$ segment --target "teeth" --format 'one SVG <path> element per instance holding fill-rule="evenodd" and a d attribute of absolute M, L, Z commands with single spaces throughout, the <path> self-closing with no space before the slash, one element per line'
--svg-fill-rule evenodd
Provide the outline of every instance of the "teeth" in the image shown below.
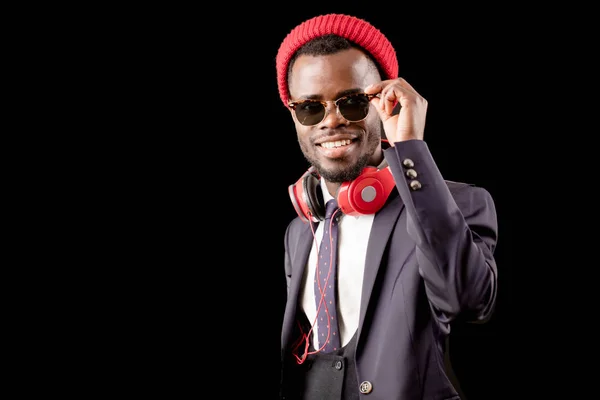
<path fill-rule="evenodd" d="M 349 145 L 351 142 L 351 140 L 337 140 L 339 141 L 331 142 L 325 142 L 321 143 L 321 146 L 325 148 L 330 148 L 339 147 L 345 145 Z"/>

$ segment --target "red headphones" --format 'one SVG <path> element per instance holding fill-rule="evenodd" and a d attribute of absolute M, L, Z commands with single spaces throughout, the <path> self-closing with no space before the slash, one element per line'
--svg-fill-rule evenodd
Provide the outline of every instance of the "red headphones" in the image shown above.
<path fill-rule="evenodd" d="M 342 183 L 337 195 L 337 200 L 342 212 L 347 215 L 363 215 L 376 213 L 385 203 L 389 195 L 395 186 L 395 182 L 389 167 L 385 161 L 378 167 L 369 166 L 364 168 L 360 175 L 355 180 Z M 320 186 L 320 177 L 312 165 L 296 183 L 287 188 L 294 207 L 299 216 L 305 223 L 325 220 L 325 213 L 324 198 Z"/>

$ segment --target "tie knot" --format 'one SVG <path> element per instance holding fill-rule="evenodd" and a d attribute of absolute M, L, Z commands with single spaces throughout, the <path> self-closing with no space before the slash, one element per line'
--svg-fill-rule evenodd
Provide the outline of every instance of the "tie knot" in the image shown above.
<path fill-rule="evenodd" d="M 326 205 L 326 210 L 325 215 L 326 219 L 331 219 L 331 218 L 333 214 L 338 208 L 338 204 L 336 200 L 334 199 L 332 199 L 328 201 Z"/>

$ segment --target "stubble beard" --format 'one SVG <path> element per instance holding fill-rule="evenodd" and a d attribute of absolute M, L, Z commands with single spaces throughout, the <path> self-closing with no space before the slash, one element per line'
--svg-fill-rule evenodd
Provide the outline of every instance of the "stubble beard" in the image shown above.
<path fill-rule="evenodd" d="M 311 156 L 306 144 L 301 141 L 299 143 L 302 152 L 306 160 L 316 169 L 318 174 L 326 180 L 335 183 L 342 183 L 354 180 L 360 175 L 365 167 L 368 166 L 370 158 L 374 153 L 381 140 L 379 135 L 373 134 L 369 136 L 368 151 L 360 156 L 357 161 L 349 165 L 345 163 L 343 158 L 339 159 L 341 166 L 334 169 L 327 169 L 315 158 Z"/>

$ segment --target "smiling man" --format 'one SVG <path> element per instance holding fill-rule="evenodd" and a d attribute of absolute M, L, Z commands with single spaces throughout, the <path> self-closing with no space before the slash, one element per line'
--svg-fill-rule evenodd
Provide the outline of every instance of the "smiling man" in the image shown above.
<path fill-rule="evenodd" d="M 288 294 L 282 328 L 282 399 L 460 399 L 459 392 L 450 378 L 444 362 L 445 341 L 450 332 L 450 323 L 458 316 L 477 323 L 488 320 L 494 308 L 497 290 L 497 267 L 493 256 L 497 240 L 497 218 L 493 200 L 485 188 L 444 180 L 424 140 L 427 101 L 399 74 L 395 50 L 383 33 L 364 20 L 349 15 L 329 14 L 313 18 L 295 27 L 282 42 L 276 60 L 279 94 L 294 123 L 301 151 L 311 167 L 289 189 L 290 199 L 298 215 L 289 225 L 285 234 L 285 270 Z"/>

